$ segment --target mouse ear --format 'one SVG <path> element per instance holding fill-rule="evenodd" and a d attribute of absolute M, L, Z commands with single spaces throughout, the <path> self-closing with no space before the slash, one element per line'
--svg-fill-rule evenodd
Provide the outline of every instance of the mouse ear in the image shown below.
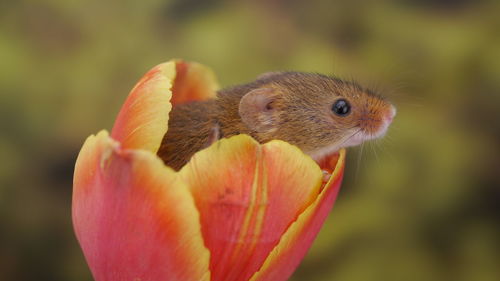
<path fill-rule="evenodd" d="M 276 129 L 277 121 L 277 117 L 276 110 L 273 106 L 273 102 L 278 98 L 278 90 L 270 88 L 259 88 L 250 91 L 241 98 L 239 106 L 239 113 L 242 120 L 250 129 L 259 132 L 268 132 Z"/>

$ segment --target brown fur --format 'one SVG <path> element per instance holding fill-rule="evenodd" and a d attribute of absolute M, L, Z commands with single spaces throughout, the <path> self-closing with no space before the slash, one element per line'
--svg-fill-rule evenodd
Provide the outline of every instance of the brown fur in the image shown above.
<path fill-rule="evenodd" d="M 220 137 L 228 137 L 239 134 L 249 134 L 258 141 L 264 143 L 273 139 L 280 139 L 297 146 L 307 153 L 311 153 L 325 147 L 344 141 L 351 135 L 361 130 L 367 134 L 375 134 L 381 125 L 383 119 L 392 106 L 380 97 L 354 83 L 342 81 L 336 78 L 318 74 L 294 72 L 277 72 L 263 75 L 257 80 L 251 83 L 221 90 L 215 100 L 193 103 L 175 107 L 170 114 L 169 129 L 164 138 L 158 154 L 167 164 L 175 169 L 180 169 L 191 157 L 195 152 L 204 148 L 210 144 L 210 140 L 215 128 L 220 128 Z M 258 132 L 249 128 L 242 120 L 239 113 L 240 100 L 246 93 L 259 88 L 273 88 L 277 95 L 270 105 L 271 110 L 269 120 L 273 125 L 273 129 Z M 331 110 L 333 103 L 341 97 L 345 99 L 351 104 L 351 111 L 348 115 L 343 117 L 335 115 Z"/>

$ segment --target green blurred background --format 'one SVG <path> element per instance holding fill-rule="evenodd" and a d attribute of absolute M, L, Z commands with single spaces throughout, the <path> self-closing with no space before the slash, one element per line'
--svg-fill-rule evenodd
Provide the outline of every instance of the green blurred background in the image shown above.
<path fill-rule="evenodd" d="M 70 212 L 73 165 L 85 137 L 104 128 L 110 129 L 124 99 L 137 80 L 152 66 L 175 57 L 201 62 L 214 68 L 223 86 L 246 82 L 263 72 L 274 70 L 316 71 L 356 80 L 381 92 L 396 104 L 399 112 L 387 136 L 382 140 L 367 144 L 361 149 L 350 149 L 344 184 L 335 207 L 317 241 L 291 280 L 391 281 L 436 280 L 500 280 L 500 11 L 500 1 L 417 1 L 254 1 L 204 0 L 172 1 L 22 0 L 0 1 L 0 280 L 93 280 L 73 233 Z"/>

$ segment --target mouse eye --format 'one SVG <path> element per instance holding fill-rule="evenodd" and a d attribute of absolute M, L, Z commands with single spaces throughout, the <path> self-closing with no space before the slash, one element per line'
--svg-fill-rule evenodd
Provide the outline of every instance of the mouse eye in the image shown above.
<path fill-rule="evenodd" d="M 350 111 L 350 107 L 349 103 L 345 100 L 343 99 L 339 99 L 334 103 L 332 107 L 332 111 L 337 115 L 342 116 L 342 117 L 348 115 Z"/>

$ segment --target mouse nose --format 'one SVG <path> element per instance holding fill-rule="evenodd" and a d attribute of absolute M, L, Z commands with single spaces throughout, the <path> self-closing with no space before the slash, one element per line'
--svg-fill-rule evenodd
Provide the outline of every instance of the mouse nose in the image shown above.
<path fill-rule="evenodd" d="M 387 123 L 391 123 L 396 114 L 396 108 L 392 105 L 390 105 L 390 106 L 385 115 L 384 114 L 384 119 Z"/>

